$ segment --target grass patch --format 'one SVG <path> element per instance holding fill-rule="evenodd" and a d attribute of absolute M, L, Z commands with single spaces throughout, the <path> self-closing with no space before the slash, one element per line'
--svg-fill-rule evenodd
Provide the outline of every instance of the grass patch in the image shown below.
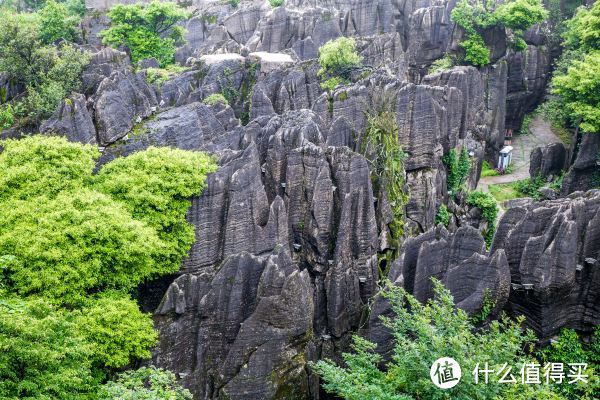
<path fill-rule="evenodd" d="M 481 177 L 497 176 L 501 175 L 500 172 L 490 166 L 490 164 L 485 160 L 484 159 L 482 166 Z"/>
<path fill-rule="evenodd" d="M 509 182 L 511 183 L 492 184 L 488 186 L 489 191 L 496 200 L 500 203 L 512 199 L 525 197 L 522 193 L 517 190 L 515 186 L 515 182 Z"/>

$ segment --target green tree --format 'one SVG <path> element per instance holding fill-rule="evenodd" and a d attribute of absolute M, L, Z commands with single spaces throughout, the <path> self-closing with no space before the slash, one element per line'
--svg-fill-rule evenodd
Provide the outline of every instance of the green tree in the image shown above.
<path fill-rule="evenodd" d="M 117 46 L 124 46 L 129 50 L 132 61 L 136 63 L 145 58 L 155 57 L 162 68 L 174 62 L 175 45 L 184 42 L 184 29 L 176 24 L 190 17 L 186 11 L 173 2 L 160 2 L 156 0 L 145 6 L 138 4 L 127 5 L 119 4 L 113 7 L 108 14 L 111 21 L 111 26 L 100 34 L 105 44 Z"/>
<path fill-rule="evenodd" d="M 497 369 L 505 363 L 516 365 L 533 360 L 523 351 L 536 339 L 530 331 L 525 332 L 521 329 L 522 317 L 515 322 L 505 318 L 491 322 L 488 327 L 477 330 L 465 312 L 455 308 L 451 294 L 437 281 L 433 279 L 435 298 L 423 305 L 404 290 L 389 284 L 383 294 L 388 300 L 395 315 L 391 318 L 382 317 L 384 325 L 392 332 L 395 346 L 390 360 L 385 360 L 375 352 L 376 344 L 355 335 L 353 342 L 353 353 L 343 353 L 345 367 L 339 366 L 330 360 L 322 360 L 312 366 L 324 381 L 323 387 L 329 392 L 350 400 L 455 399 L 561 399 L 548 388 L 534 385 L 510 385 L 502 384 L 491 378 L 488 384 L 476 383 L 472 372 L 478 364 L 482 368 L 487 362 L 490 368 Z M 429 370 L 434 361 L 442 357 L 451 357 L 459 363 L 463 372 L 461 383 L 448 390 L 440 390 L 430 381 Z"/>
<path fill-rule="evenodd" d="M 216 170 L 216 165 L 213 158 L 203 153 L 166 148 L 150 148 L 143 152 L 135 153 L 125 158 L 119 158 L 104 166 L 94 178 L 94 188 L 111 196 L 125 205 L 134 218 L 144 223 L 155 230 L 158 236 L 160 253 L 156 257 L 154 268 L 157 274 L 172 273 L 178 270 L 182 260 L 194 240 L 194 230 L 192 225 L 186 221 L 185 217 L 190 204 L 190 198 L 204 190 L 206 175 Z"/>
<path fill-rule="evenodd" d="M 466 204 L 470 206 L 478 208 L 481 210 L 483 218 L 487 221 L 487 228 L 484 233 L 485 242 L 488 247 L 490 247 L 492 242 L 495 230 L 495 222 L 498 211 L 498 205 L 496 199 L 488 192 L 484 192 L 480 190 L 477 190 L 470 193 L 467 199 Z"/>
<path fill-rule="evenodd" d="M 591 400 L 595 398 L 594 395 L 600 392 L 600 376 L 597 375 L 600 370 L 600 326 L 597 326 L 590 342 L 584 344 L 575 330 L 565 328 L 561 330 L 556 340 L 539 351 L 539 356 L 542 361 L 546 363 L 562 363 L 566 366 L 570 363 L 587 363 L 588 367 L 585 373 L 589 378 L 589 382 L 578 382 L 575 384 L 569 384 L 566 380 L 558 385 L 558 389 L 563 395 L 569 399 L 578 400 Z"/>
<path fill-rule="evenodd" d="M 126 295 L 116 292 L 108 292 L 96 296 L 92 299 L 85 301 L 80 313 L 75 319 L 77 328 L 81 334 L 91 346 L 92 351 L 91 358 L 96 368 L 102 369 L 106 367 L 113 368 L 118 368 L 130 365 L 134 359 L 147 359 L 151 355 L 149 349 L 155 345 L 158 337 L 153 328 L 153 322 L 150 315 L 141 312 L 137 303 Z"/>
<path fill-rule="evenodd" d="M 152 148 L 106 164 L 96 176 L 92 176 L 94 155 L 91 147 L 70 143 L 64 139 L 37 136 L 17 141 L 11 140 L 2 142 L 4 150 L 0 155 L 1 186 L 0 193 L 0 253 L 15 255 L 18 261 L 9 272 L 11 284 L 20 295 L 42 294 L 59 302 L 76 303 L 90 293 L 108 289 L 128 291 L 147 278 L 176 271 L 194 238 L 193 228 L 184 220 L 190 197 L 202 191 L 206 174 L 215 170 L 214 161 L 204 154 L 164 148 Z"/>
<path fill-rule="evenodd" d="M 463 146 L 458 157 L 455 149 L 450 149 L 448 153 L 441 159 L 447 168 L 447 189 L 454 195 L 459 191 L 467 178 L 471 167 L 471 162 L 467 148 Z"/>
<path fill-rule="evenodd" d="M 600 132 L 600 50 L 596 50 L 589 53 L 585 54 L 582 60 L 572 60 L 565 73 L 558 72 L 552 79 L 553 92 L 561 98 L 571 117 L 579 126 L 583 132 L 590 133 L 596 133 Z"/>
<path fill-rule="evenodd" d="M 100 391 L 99 396 L 99 400 L 111 400 L 115 399 L 124 400 L 191 400 L 192 396 L 190 392 L 177 384 L 174 374 L 168 371 L 152 367 L 143 367 L 137 370 L 125 372 L 119 375 L 116 381 L 111 381 L 105 384 Z"/>
<path fill-rule="evenodd" d="M 184 219 L 191 197 L 201 192 L 207 174 L 216 168 L 213 159 L 204 154 L 164 148 L 153 148 L 110 162 L 93 175 L 97 150 L 91 146 L 72 143 L 63 138 L 37 135 L 19 140 L 1 141 L 0 164 L 0 305 L 12 300 L 5 293 L 12 293 L 28 299 L 43 298 L 50 318 L 57 321 L 57 332 L 52 331 L 51 320 L 28 321 L 28 308 L 24 308 L 24 323 L 10 334 L 21 344 L 29 340 L 42 344 L 50 349 L 33 347 L 0 359 L 0 376 L 7 374 L 5 392 L 8 398 L 81 398 L 100 381 L 117 369 L 131 366 L 136 360 L 148 358 L 157 338 L 150 315 L 142 313 L 129 293 L 145 279 L 176 270 L 194 238 L 193 228 Z M 37 388 L 21 370 L 34 375 L 37 367 L 44 373 L 46 368 L 67 387 Z M 80 352 L 75 363 L 82 372 L 72 372 L 71 364 L 65 360 L 65 370 L 55 366 L 60 358 L 71 357 L 67 340 L 76 342 Z M 5 349 L 2 334 L 3 318 L 0 314 L 0 349 Z M 52 357 L 48 367 L 34 356 Z M 42 324 L 46 324 L 51 331 L 40 338 Z M 27 387 L 14 386 L 22 380 Z M 54 390 L 60 390 L 65 394 L 53 395 Z M 40 371 L 40 383 L 45 378 Z M 16 369 L 17 375 L 7 373 Z"/>
<path fill-rule="evenodd" d="M 91 348 L 82 336 L 77 334 L 77 326 L 67 317 L 66 313 L 40 299 L 23 300 L 4 296 L 0 301 L 0 399 L 93 399 L 96 385 L 92 375 L 90 358 Z"/>
<path fill-rule="evenodd" d="M 68 41 L 73 41 L 76 36 L 75 28 L 79 18 L 69 15 L 69 11 L 63 3 L 58 3 L 54 0 L 47 0 L 43 8 L 38 12 L 40 20 L 40 37 L 44 43 L 48 44 L 60 39 L 64 39 Z"/>
<path fill-rule="evenodd" d="M 526 44 L 523 39 L 523 32 L 532 26 L 545 20 L 548 15 L 542 4 L 541 0 L 508 0 L 496 6 L 497 2 L 488 0 L 461 0 L 452 11 L 451 16 L 452 20 L 464 30 L 466 37 L 460 44 L 465 51 L 464 61 L 476 66 L 484 66 L 490 63 L 489 51 L 482 35 L 485 31 L 494 28 L 503 28 L 509 30 L 509 36 L 513 38 L 510 43 L 516 51 L 520 51 L 526 49 Z"/>
<path fill-rule="evenodd" d="M 352 38 L 340 37 L 329 41 L 319 48 L 319 61 L 321 68 L 320 73 L 321 75 L 326 73 L 332 76 L 339 76 L 347 80 L 350 69 L 358 67 L 361 65 L 361 59 L 356 50 L 356 41 Z"/>

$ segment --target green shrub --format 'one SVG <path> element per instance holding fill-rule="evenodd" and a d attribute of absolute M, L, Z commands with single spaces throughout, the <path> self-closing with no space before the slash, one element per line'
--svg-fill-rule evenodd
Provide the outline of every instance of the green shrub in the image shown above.
<path fill-rule="evenodd" d="M 461 0 L 451 12 L 451 19 L 464 30 L 466 37 L 460 44 L 465 51 L 464 61 L 479 67 L 489 64 L 490 60 L 490 54 L 482 35 L 485 31 L 495 27 L 498 27 L 511 30 L 508 35 L 512 37 L 511 44 L 516 51 L 525 49 L 526 45 L 522 37 L 524 31 L 535 24 L 543 21 L 548 15 L 540 0 L 509 0 L 494 7 L 496 3 L 485 0 Z"/>
<path fill-rule="evenodd" d="M 405 178 L 404 161 L 406 156 L 399 142 L 398 135 L 399 129 L 394 111 L 384 110 L 367 116 L 367 127 L 362 144 L 362 153 L 371 161 L 378 185 L 385 189 L 392 210 L 393 218 L 390 224 L 390 231 L 394 242 L 398 242 L 404 233 L 405 217 L 405 208 L 408 198 L 405 188 Z"/>
<path fill-rule="evenodd" d="M 595 399 L 595 395 L 600 392 L 600 376 L 597 375 L 600 370 L 600 326 L 597 326 L 591 340 L 586 343 L 582 341 L 575 330 L 563 328 L 557 338 L 550 344 L 541 349 L 538 354 L 539 358 L 546 363 L 562 363 L 566 365 L 570 363 L 587 363 L 588 366 L 585 372 L 591 379 L 588 383 L 579 382 L 576 384 L 570 384 L 565 381 L 558 385 L 557 390 L 568 399 L 577 400 L 590 400 Z"/>
<path fill-rule="evenodd" d="M 146 81 L 150 84 L 155 84 L 159 87 L 168 80 L 174 76 L 178 74 L 188 70 L 188 68 L 175 64 L 166 66 L 165 68 L 146 68 Z"/>
<path fill-rule="evenodd" d="M 108 15 L 111 21 L 111 26 L 100 33 L 105 44 L 117 46 L 124 46 L 129 50 L 133 64 L 145 58 L 155 58 L 163 68 L 174 62 L 175 46 L 184 42 L 184 29 L 176 24 L 190 16 L 183 8 L 172 2 L 160 2 L 155 0 L 146 6 L 138 4 L 127 5 L 119 4 L 110 9 Z"/>
<path fill-rule="evenodd" d="M 530 178 L 514 182 L 514 187 L 517 192 L 524 196 L 530 197 L 538 201 L 540 197 L 539 189 L 543 187 L 547 182 L 539 175 L 532 179 Z"/>
<path fill-rule="evenodd" d="M 437 225 L 441 223 L 442 224 L 446 227 L 448 226 L 450 219 L 450 214 L 446 205 L 445 204 L 441 204 L 436 215 L 435 220 L 435 224 Z"/>
<path fill-rule="evenodd" d="M 91 347 L 79 333 L 76 324 L 68 317 L 68 313 L 61 310 L 40 299 L 21 300 L 13 297 L 3 296 L 0 300 L 0 370 L 0 398 L 8 399 L 94 399 L 96 382 L 91 373 Z"/>
<path fill-rule="evenodd" d="M 269 3 L 272 8 L 275 8 L 283 5 L 285 0 L 269 0 Z"/>
<path fill-rule="evenodd" d="M 239 6 L 241 0 L 226 0 L 227 3 L 233 7 L 236 8 Z"/>
<path fill-rule="evenodd" d="M 95 160 L 99 154 L 94 147 L 69 142 L 63 138 L 37 135 L 17 140 L 0 141 L 3 150 L 0 154 L 0 347 L 5 351 L 14 343 L 36 342 L 32 350 L 22 349 L 0 354 L 0 397 L 17 398 L 87 398 L 87 393 L 95 391 L 98 382 L 114 370 L 131 365 L 139 359 L 148 358 L 157 338 L 150 315 L 143 314 L 128 294 L 146 279 L 176 271 L 194 239 L 194 228 L 184 219 L 192 197 L 204 189 L 206 174 L 216 169 L 213 159 L 204 154 L 166 148 L 152 148 L 107 163 L 94 176 Z M 4 324 L 2 304 L 9 300 L 7 293 L 29 298 L 40 297 L 51 307 L 39 324 L 24 313 L 24 322 L 15 318 L 15 327 Z M 26 382 L 45 379 L 46 369 L 57 378 L 47 378 L 48 386 L 19 386 L 18 381 Z M 71 342 L 78 352 L 71 355 Z M 43 323 L 49 332 L 39 332 Z M 12 331 L 3 336 L 6 326 Z"/>
<path fill-rule="evenodd" d="M 99 394 L 99 400 L 141 400 L 145 399 L 154 400 L 192 400 L 192 395 L 188 390 L 183 388 L 178 385 L 174 374 L 168 371 L 157 368 L 153 367 L 143 367 L 137 370 L 124 372 L 119 375 L 116 381 L 110 381 L 103 386 Z"/>
<path fill-rule="evenodd" d="M 456 64 L 456 60 L 451 55 L 447 54 L 441 58 L 434 61 L 428 70 L 428 74 L 432 74 L 444 71 L 452 68 Z"/>
<path fill-rule="evenodd" d="M 145 314 L 140 311 L 138 304 L 126 295 L 116 292 L 108 292 L 86 300 L 80 311 L 75 318 L 76 328 L 84 339 L 92 345 L 90 358 L 96 368 L 104 369 L 109 368 L 120 368 L 128 366 L 136 359 L 147 359 L 151 357 L 150 350 L 156 344 L 158 336 L 153 327 L 153 322 L 150 314 Z"/>
<path fill-rule="evenodd" d="M 227 105 L 228 103 L 227 99 L 222 94 L 218 93 L 215 93 L 208 96 L 203 100 L 203 104 L 213 106 L 218 104 Z"/>
<path fill-rule="evenodd" d="M 15 121 L 14 109 L 11 103 L 7 103 L 9 104 L 4 104 L 0 105 L 0 130 L 8 129 L 14 125 Z"/>
<path fill-rule="evenodd" d="M 69 11 L 63 3 L 58 3 L 54 0 L 47 0 L 43 8 L 39 11 L 40 25 L 40 37 L 44 43 L 49 44 L 59 39 L 64 39 L 68 41 L 73 41 L 76 36 L 75 28 L 80 18 L 69 15 Z"/>
<path fill-rule="evenodd" d="M 216 169 L 213 160 L 204 154 L 164 148 L 152 148 L 108 163 L 93 177 L 94 151 L 91 147 L 68 143 L 65 139 L 38 136 L 16 141 L 3 141 L 4 150 L 0 155 L 0 223 L 0 254 L 13 254 L 18 261 L 9 272 L 14 291 L 22 295 L 41 294 L 60 303 L 77 303 L 89 294 L 108 289 L 129 291 L 147 278 L 176 271 L 194 239 L 193 228 L 185 219 L 190 197 L 202 191 L 206 174 Z"/>
<path fill-rule="evenodd" d="M 495 222 L 498 211 L 498 206 L 496 200 L 491 194 L 480 190 L 477 190 L 470 193 L 466 201 L 467 205 L 478 208 L 481 210 L 483 218 L 487 221 L 487 228 L 484 234 L 485 241 L 488 247 L 491 245 L 495 229 Z"/>
<path fill-rule="evenodd" d="M 338 77 L 333 77 L 324 81 L 320 84 L 321 88 L 326 91 L 331 92 L 340 85 L 346 82 Z"/>
<path fill-rule="evenodd" d="M 481 177 L 497 176 L 500 175 L 500 172 L 490 166 L 490 165 L 485 159 L 482 164 L 482 168 Z"/>
<path fill-rule="evenodd" d="M 344 366 L 339 366 L 333 361 L 326 359 L 310 365 L 323 379 L 323 388 L 328 392 L 349 400 L 356 400 L 463 399 L 509 399 L 516 400 L 545 399 L 561 399 L 548 387 L 543 385 L 503 384 L 492 378 L 487 384 L 475 382 L 472 372 L 478 362 L 480 368 L 486 363 L 496 371 L 504 364 L 516 366 L 532 360 L 524 351 L 536 339 L 531 331 L 523 332 L 520 325 L 525 318 L 521 317 L 514 322 L 504 318 L 500 321 L 492 321 L 488 327 L 477 329 L 464 311 L 455 308 L 452 296 L 438 281 L 433 280 L 435 298 L 423 305 L 403 289 L 389 284 L 382 295 L 389 301 L 394 315 L 390 317 L 382 317 L 383 324 L 392 332 L 394 342 L 393 353 L 389 360 L 375 352 L 377 345 L 357 335 L 353 337 L 352 352 L 342 354 Z M 463 372 L 460 383 L 451 389 L 443 391 L 433 384 L 428 373 L 434 361 L 442 357 L 451 357 L 459 363 Z"/>
<path fill-rule="evenodd" d="M 322 75 L 326 73 L 332 76 L 337 76 L 341 78 L 348 78 L 350 70 L 361 65 L 361 59 L 356 50 L 356 43 L 353 38 L 342 37 L 329 41 L 319 48 L 319 61 L 321 69 L 318 73 Z"/>
<path fill-rule="evenodd" d="M 454 196 L 460 190 L 468 175 L 471 168 L 471 161 L 467 150 L 464 146 L 457 158 L 456 149 L 450 149 L 449 152 L 441 159 L 447 168 L 447 188 Z"/>

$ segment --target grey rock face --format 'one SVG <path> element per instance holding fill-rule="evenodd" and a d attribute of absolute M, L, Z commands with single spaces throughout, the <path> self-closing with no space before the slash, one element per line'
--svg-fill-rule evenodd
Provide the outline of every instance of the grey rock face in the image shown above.
<path fill-rule="evenodd" d="M 510 269 L 511 281 L 518 285 L 511 291 L 507 308 L 512 313 L 525 315 L 527 322 L 543 338 L 552 337 L 563 325 L 584 330 L 600 322 L 600 271 L 599 267 L 600 251 L 600 191 L 596 191 L 573 193 L 570 197 L 512 208 L 507 211 L 499 222 L 491 251 L 504 248 Z"/>
<path fill-rule="evenodd" d="M 259 256 L 243 253 L 228 258 L 214 271 L 206 271 L 199 275 L 182 275 L 172 284 L 156 314 L 155 318 L 158 329 L 168 334 L 163 334 L 155 356 L 155 362 L 177 372 L 185 385 L 193 389 L 197 397 L 219 399 L 302 398 L 307 389 L 305 345 L 310 339 L 312 331 L 313 296 L 308 272 L 296 269 L 287 250 L 279 250 L 270 255 Z M 182 347 L 180 343 L 189 343 L 191 347 Z"/>
<path fill-rule="evenodd" d="M 550 74 L 551 63 L 550 52 L 545 46 L 539 46 L 529 45 L 525 51 L 512 54 L 508 57 L 508 74 L 506 126 L 509 129 L 518 129 L 521 125 L 525 113 L 532 111 L 542 100 Z"/>
<path fill-rule="evenodd" d="M 531 152 L 530 159 L 530 168 L 529 170 L 530 176 L 534 178 L 538 176 L 547 177 L 550 175 L 557 174 L 562 171 L 565 165 L 567 157 L 567 151 L 562 143 L 551 143 L 543 147 L 537 147 Z"/>
<path fill-rule="evenodd" d="M 418 236 L 409 238 L 403 244 L 400 257 L 392 264 L 388 277 L 396 286 L 403 287 L 420 301 L 424 302 L 433 297 L 432 276 L 442 282 L 451 292 L 458 307 L 473 315 L 481 310 L 486 297 L 495 303 L 492 313 L 499 312 L 509 298 L 510 276 L 508 263 L 504 251 L 500 249 L 489 254 L 485 249 L 485 243 L 479 231 L 471 227 L 461 227 L 452 235 L 441 225 Z M 383 327 L 379 319 L 380 315 L 390 315 L 391 311 L 387 300 L 380 296 L 375 301 L 370 317 L 368 336 L 379 345 L 379 351 L 385 354 L 392 350 L 393 340 L 388 330 Z"/>
<path fill-rule="evenodd" d="M 95 118 L 98 130 L 98 140 L 101 145 L 107 145 L 125 136 L 133 127 L 137 120 L 149 117 L 152 112 L 152 108 L 158 105 L 156 94 L 148 85 L 143 74 L 134 74 L 130 72 L 115 71 L 101 82 L 94 97 Z"/>
<path fill-rule="evenodd" d="M 600 187 L 600 136 L 595 134 L 583 134 L 575 160 L 563 180 L 563 184 L 561 190 L 561 195 L 566 195 L 578 191 L 584 191 L 592 188 L 596 188 Z"/>
<path fill-rule="evenodd" d="M 96 144 L 96 131 L 91 114 L 87 108 L 87 102 L 85 96 L 81 94 L 74 94 L 68 99 L 63 100 L 60 105 L 51 118 L 43 122 L 40 128 L 40 132 L 44 134 L 55 134 L 67 137 L 70 141 L 88 144 Z"/>

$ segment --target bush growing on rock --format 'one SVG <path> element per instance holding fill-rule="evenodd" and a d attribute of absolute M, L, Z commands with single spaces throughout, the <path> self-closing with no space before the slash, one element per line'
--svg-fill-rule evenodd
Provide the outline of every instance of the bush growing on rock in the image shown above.
<path fill-rule="evenodd" d="M 525 49 L 526 45 L 523 39 L 523 33 L 532 26 L 545 20 L 548 14 L 540 0 L 509 0 L 495 7 L 495 3 L 487 0 L 461 0 L 452 11 L 451 17 L 464 31 L 467 38 L 460 43 L 465 51 L 464 61 L 476 66 L 485 66 L 490 62 L 488 49 L 481 33 L 495 27 L 509 30 L 510 43 L 514 49 L 520 51 Z"/>
<path fill-rule="evenodd" d="M 562 399 L 551 388 L 540 385 L 507 385 L 492 379 L 486 384 L 476 383 L 471 373 L 479 362 L 480 368 L 487 362 L 491 368 L 499 368 L 505 363 L 516 365 L 533 360 L 524 350 L 536 339 L 531 331 L 523 332 L 521 328 L 522 318 L 512 322 L 506 318 L 491 322 L 488 328 L 476 330 L 472 322 L 464 311 L 455 308 L 451 293 L 434 279 L 435 297 L 426 304 L 422 304 L 402 288 L 389 284 L 383 294 L 388 300 L 395 315 L 391 317 L 382 317 L 383 323 L 393 333 L 395 344 L 391 360 L 385 362 L 383 357 L 375 352 L 377 345 L 359 336 L 354 336 L 352 345 L 353 353 L 343 353 L 344 367 L 339 366 L 330 360 L 322 360 L 312 366 L 324 381 L 324 388 L 328 392 L 350 400 L 362 400 L 457 399 Z M 432 383 L 428 373 L 433 362 L 442 357 L 451 357 L 459 363 L 463 372 L 460 384 L 448 390 L 441 390 Z M 379 369 L 382 362 L 386 368 Z"/>
<path fill-rule="evenodd" d="M 99 394 L 99 400 L 111 400 L 115 399 L 126 400 L 140 400 L 144 399 L 161 400 L 192 400 L 192 395 L 188 390 L 181 387 L 176 383 L 175 375 L 170 372 L 153 367 L 143 367 L 137 370 L 121 373 L 115 381 L 111 381 L 104 385 Z"/>
<path fill-rule="evenodd" d="M 104 43 L 108 45 L 123 46 L 129 51 L 132 62 L 136 63 L 144 58 L 155 58 L 163 68 L 174 62 L 175 46 L 184 42 L 184 29 L 177 24 L 191 16 L 176 3 L 154 1 L 146 6 L 138 4 L 127 5 L 119 4 L 110 9 L 108 15 L 111 21 L 111 26 L 100 33 Z"/>
<path fill-rule="evenodd" d="M 51 39 L 58 32 L 62 32 L 62 28 L 55 28 L 54 16 L 45 22 L 49 28 L 44 32 L 44 14 L 40 17 L 36 14 L 17 14 L 4 10 L 0 10 L 0 18 L 3 22 L 0 26 L 0 71 L 4 71 L 15 85 L 25 87 L 26 91 L 19 102 L 15 102 L 10 106 L 11 118 L 6 118 L 9 106 L 3 106 L 5 117 L 2 122 L 2 128 L 7 129 L 19 120 L 24 119 L 30 122 L 37 122 L 41 119 L 49 117 L 60 101 L 79 86 L 81 73 L 90 60 L 89 54 L 71 45 L 65 44 L 59 47 L 45 44 L 45 39 Z"/>
<path fill-rule="evenodd" d="M 483 218 L 487 221 L 487 228 L 484 233 L 485 242 L 488 247 L 491 246 L 495 230 L 495 223 L 498 210 L 498 205 L 494 197 L 490 193 L 477 190 L 470 193 L 466 201 L 467 205 L 478 208 L 481 210 Z"/>
<path fill-rule="evenodd" d="M 227 99 L 222 94 L 218 93 L 214 93 L 204 98 L 203 103 L 207 105 L 213 106 L 218 104 L 227 105 L 228 103 Z"/>
<path fill-rule="evenodd" d="M 76 324 L 68 318 L 67 313 L 40 299 L 24 300 L 8 296 L 4 292 L 0 304 L 0 375 L 0 397 L 4 399 L 92 399 L 96 383 L 91 370 L 91 347 L 78 332 Z"/>
<path fill-rule="evenodd" d="M 332 76 L 338 76 L 342 78 L 347 78 L 351 69 L 361 65 L 361 59 L 356 50 L 356 43 L 353 38 L 342 37 L 329 41 L 319 48 L 319 61 L 321 69 L 318 73 L 322 75 L 326 73 Z"/>

